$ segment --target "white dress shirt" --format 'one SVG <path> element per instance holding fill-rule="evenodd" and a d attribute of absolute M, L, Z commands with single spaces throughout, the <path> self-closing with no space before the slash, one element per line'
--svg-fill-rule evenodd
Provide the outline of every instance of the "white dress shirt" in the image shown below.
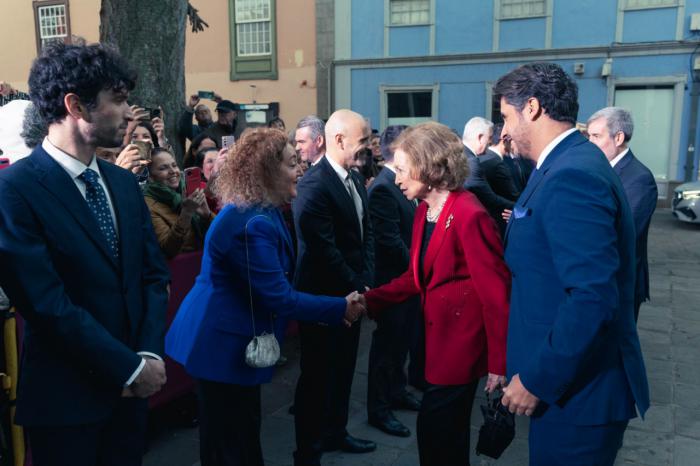
<path fill-rule="evenodd" d="M 330 157 L 326 157 L 331 166 L 337 174 L 348 192 L 348 193 L 356 208 L 356 212 L 360 226 L 361 236 L 365 233 L 362 230 L 362 219 L 364 214 L 361 199 L 354 183 L 350 176 L 349 182 L 349 187 L 346 181 L 350 175 L 349 172 Z"/>
<path fill-rule="evenodd" d="M 79 176 L 88 168 L 94 170 L 98 175 L 98 182 L 103 188 L 108 203 L 115 229 L 118 235 L 118 229 L 115 212 L 110 193 L 103 179 L 94 155 L 89 165 L 87 165 L 53 145 L 46 137 L 42 143 L 42 147 L 48 154 L 53 159 L 63 168 L 73 181 L 76 187 L 84 199 L 86 198 L 86 184 Z M 144 368 L 145 364 L 144 356 L 163 361 L 161 357 L 154 353 L 144 351 L 136 353 L 143 358 L 139 365 L 123 386 L 130 386 Z"/>
<path fill-rule="evenodd" d="M 615 167 L 617 163 L 619 163 L 622 158 L 629 152 L 629 148 L 626 148 L 625 150 L 610 161 L 611 166 L 614 167 Z"/>
<path fill-rule="evenodd" d="M 562 133 L 550 142 L 544 149 L 540 155 L 537 162 L 536 168 L 539 169 L 544 162 L 544 161 L 558 144 L 564 139 L 572 133 L 578 130 L 574 127 Z"/>
<path fill-rule="evenodd" d="M 53 145 L 46 137 L 42 143 L 42 148 L 66 171 L 73 181 L 83 198 L 86 199 L 86 183 L 79 177 L 88 167 L 98 174 L 98 182 L 105 193 L 114 225 L 115 231 L 118 236 L 118 227 L 115 212 L 110 193 L 103 179 L 94 155 L 89 165 L 87 165 Z"/>

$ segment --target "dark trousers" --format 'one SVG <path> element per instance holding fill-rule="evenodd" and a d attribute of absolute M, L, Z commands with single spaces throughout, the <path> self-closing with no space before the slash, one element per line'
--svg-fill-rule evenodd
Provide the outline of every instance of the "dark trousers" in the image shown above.
<path fill-rule="evenodd" d="M 377 320 L 377 327 L 373 333 L 369 356 L 367 395 L 367 412 L 369 418 L 386 414 L 391 408 L 392 402 L 405 393 L 407 380 L 404 366 L 412 343 L 416 319 L 418 318 L 419 300 L 415 298 L 398 306 L 384 311 Z"/>
<path fill-rule="evenodd" d="M 411 330 L 412 334 L 409 348 L 410 360 L 408 367 L 408 383 L 413 386 L 422 390 L 428 385 L 425 379 L 425 324 L 424 313 L 419 307 Z"/>
<path fill-rule="evenodd" d="M 300 323 L 300 341 L 301 345 L 300 364 L 301 371 L 297 385 L 295 396 L 295 427 L 296 441 L 295 464 L 319 464 L 323 441 L 337 441 L 347 435 L 346 426 L 348 418 L 349 401 L 357 354 L 360 332 L 359 319 L 351 328 L 322 326 L 317 324 Z"/>
<path fill-rule="evenodd" d="M 141 466 L 144 451 L 147 421 L 147 401 L 139 398 L 121 398 L 109 419 L 98 423 L 72 426 L 35 426 L 25 428 L 28 438 L 34 466 Z"/>
<path fill-rule="evenodd" d="M 420 410 L 417 421 L 417 435 L 420 466 L 468 466 L 470 450 L 470 420 L 472 407 L 478 382 L 478 380 L 468 384 L 449 386 L 428 385 L 424 393 Z"/>
<path fill-rule="evenodd" d="M 548 422 L 533 417 L 530 422 L 529 441 L 530 466 L 613 466 L 618 451 L 621 446 L 628 421 L 624 421 L 596 426 L 578 426 L 570 424 Z"/>
<path fill-rule="evenodd" d="M 200 457 L 202 466 L 260 466 L 264 465 L 260 440 L 261 412 L 260 385 L 245 386 L 222 383 L 198 379 L 200 410 L 199 414 L 200 436 Z"/>

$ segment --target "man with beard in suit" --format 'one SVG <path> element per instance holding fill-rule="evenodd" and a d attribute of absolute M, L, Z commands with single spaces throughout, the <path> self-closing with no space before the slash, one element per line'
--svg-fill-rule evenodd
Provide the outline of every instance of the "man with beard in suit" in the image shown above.
<path fill-rule="evenodd" d="M 35 466 L 139 466 L 144 449 L 147 417 L 147 398 L 160 389 L 166 380 L 163 353 L 168 274 L 140 188 L 133 174 L 94 156 L 97 147 L 119 147 L 132 114 L 126 101 L 137 77 L 117 53 L 103 45 L 76 46 L 58 43 L 47 46 L 31 68 L 29 82 L 31 99 L 48 126 L 48 135 L 30 156 L 0 172 L 0 284 L 26 321 L 15 421 L 26 428 Z"/>

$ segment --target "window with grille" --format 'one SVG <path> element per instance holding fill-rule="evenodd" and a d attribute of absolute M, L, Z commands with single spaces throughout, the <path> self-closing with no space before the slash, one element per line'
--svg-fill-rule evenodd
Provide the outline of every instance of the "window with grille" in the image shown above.
<path fill-rule="evenodd" d="M 390 25 L 394 26 L 413 25 L 428 24 L 430 21 L 430 0 L 390 0 Z"/>
<path fill-rule="evenodd" d="M 271 10 L 271 0 L 235 0 L 235 15 L 237 46 L 237 53 L 239 57 L 271 55 L 271 27 L 272 23 Z"/>
<path fill-rule="evenodd" d="M 35 16 L 35 29 L 37 41 L 37 49 L 39 50 L 48 43 L 56 41 L 69 42 L 70 36 L 70 31 L 69 10 L 67 1 L 33 1 Z"/>
<path fill-rule="evenodd" d="M 639 9 L 661 7 L 678 6 L 678 0 L 627 0 L 625 5 L 627 9 Z"/>
<path fill-rule="evenodd" d="M 276 0 L 229 0 L 230 26 L 231 30 L 230 43 L 231 66 L 230 79 L 234 81 L 256 79 L 277 79 L 276 10 Z M 294 18 L 284 18 L 293 24 Z"/>
<path fill-rule="evenodd" d="M 500 0 L 500 19 L 511 19 L 546 16 L 546 12 L 547 0 Z"/>

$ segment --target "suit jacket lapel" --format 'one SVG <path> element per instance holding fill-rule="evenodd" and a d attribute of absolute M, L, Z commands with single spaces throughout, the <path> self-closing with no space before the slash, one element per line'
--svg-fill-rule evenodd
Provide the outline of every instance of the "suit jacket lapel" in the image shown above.
<path fill-rule="evenodd" d="M 627 154 L 613 167 L 616 173 L 620 176 L 625 167 L 630 163 L 634 157 L 630 149 Z"/>
<path fill-rule="evenodd" d="M 295 256 L 291 237 L 289 232 L 286 226 L 282 212 L 278 209 L 273 209 L 276 211 L 275 215 L 278 229 L 282 236 L 284 244 L 287 250 L 288 255 L 292 259 L 291 263 L 294 263 Z"/>
<path fill-rule="evenodd" d="M 451 192 L 448 197 L 436 223 L 426 251 L 423 266 L 425 281 L 427 284 L 429 274 L 436 259 L 439 251 L 444 241 L 447 231 L 447 219 L 454 214 L 452 214 L 452 207 L 458 195 L 458 192 Z"/>
<path fill-rule="evenodd" d="M 329 178 L 332 191 L 341 204 L 345 204 L 345 211 L 350 212 L 355 212 L 355 205 L 343 182 L 328 161 L 327 161 L 325 156 L 319 163 L 322 169 L 327 172 L 323 175 Z M 353 215 L 355 220 L 357 220 L 357 214 Z M 360 227 L 358 221 L 358 228 Z"/>
<path fill-rule="evenodd" d="M 412 248 L 411 262 L 412 266 L 414 282 L 417 288 L 421 290 L 425 288 L 421 280 L 422 274 L 420 268 L 420 258 L 422 242 L 425 226 L 427 205 L 424 203 L 417 207 L 416 215 L 420 220 L 414 223 L 412 241 L 416 246 Z"/>
<path fill-rule="evenodd" d="M 531 174 L 525 189 L 520 196 L 516 203 L 515 208 L 520 207 L 525 207 L 530 199 L 546 176 L 550 168 L 554 165 L 558 158 L 572 146 L 587 141 L 577 130 L 566 137 L 553 149 L 539 168 L 535 168 Z M 513 215 L 506 226 L 504 238 L 504 243 L 507 241 L 513 220 Z"/>
<path fill-rule="evenodd" d="M 68 212 L 86 232 L 88 237 L 94 242 L 114 267 L 119 267 L 112 255 L 104 235 L 100 230 L 96 219 L 85 200 L 80 193 L 74 182 L 62 167 L 55 161 L 42 149 L 38 148 L 33 159 L 39 172 L 39 182 L 65 207 Z"/>

